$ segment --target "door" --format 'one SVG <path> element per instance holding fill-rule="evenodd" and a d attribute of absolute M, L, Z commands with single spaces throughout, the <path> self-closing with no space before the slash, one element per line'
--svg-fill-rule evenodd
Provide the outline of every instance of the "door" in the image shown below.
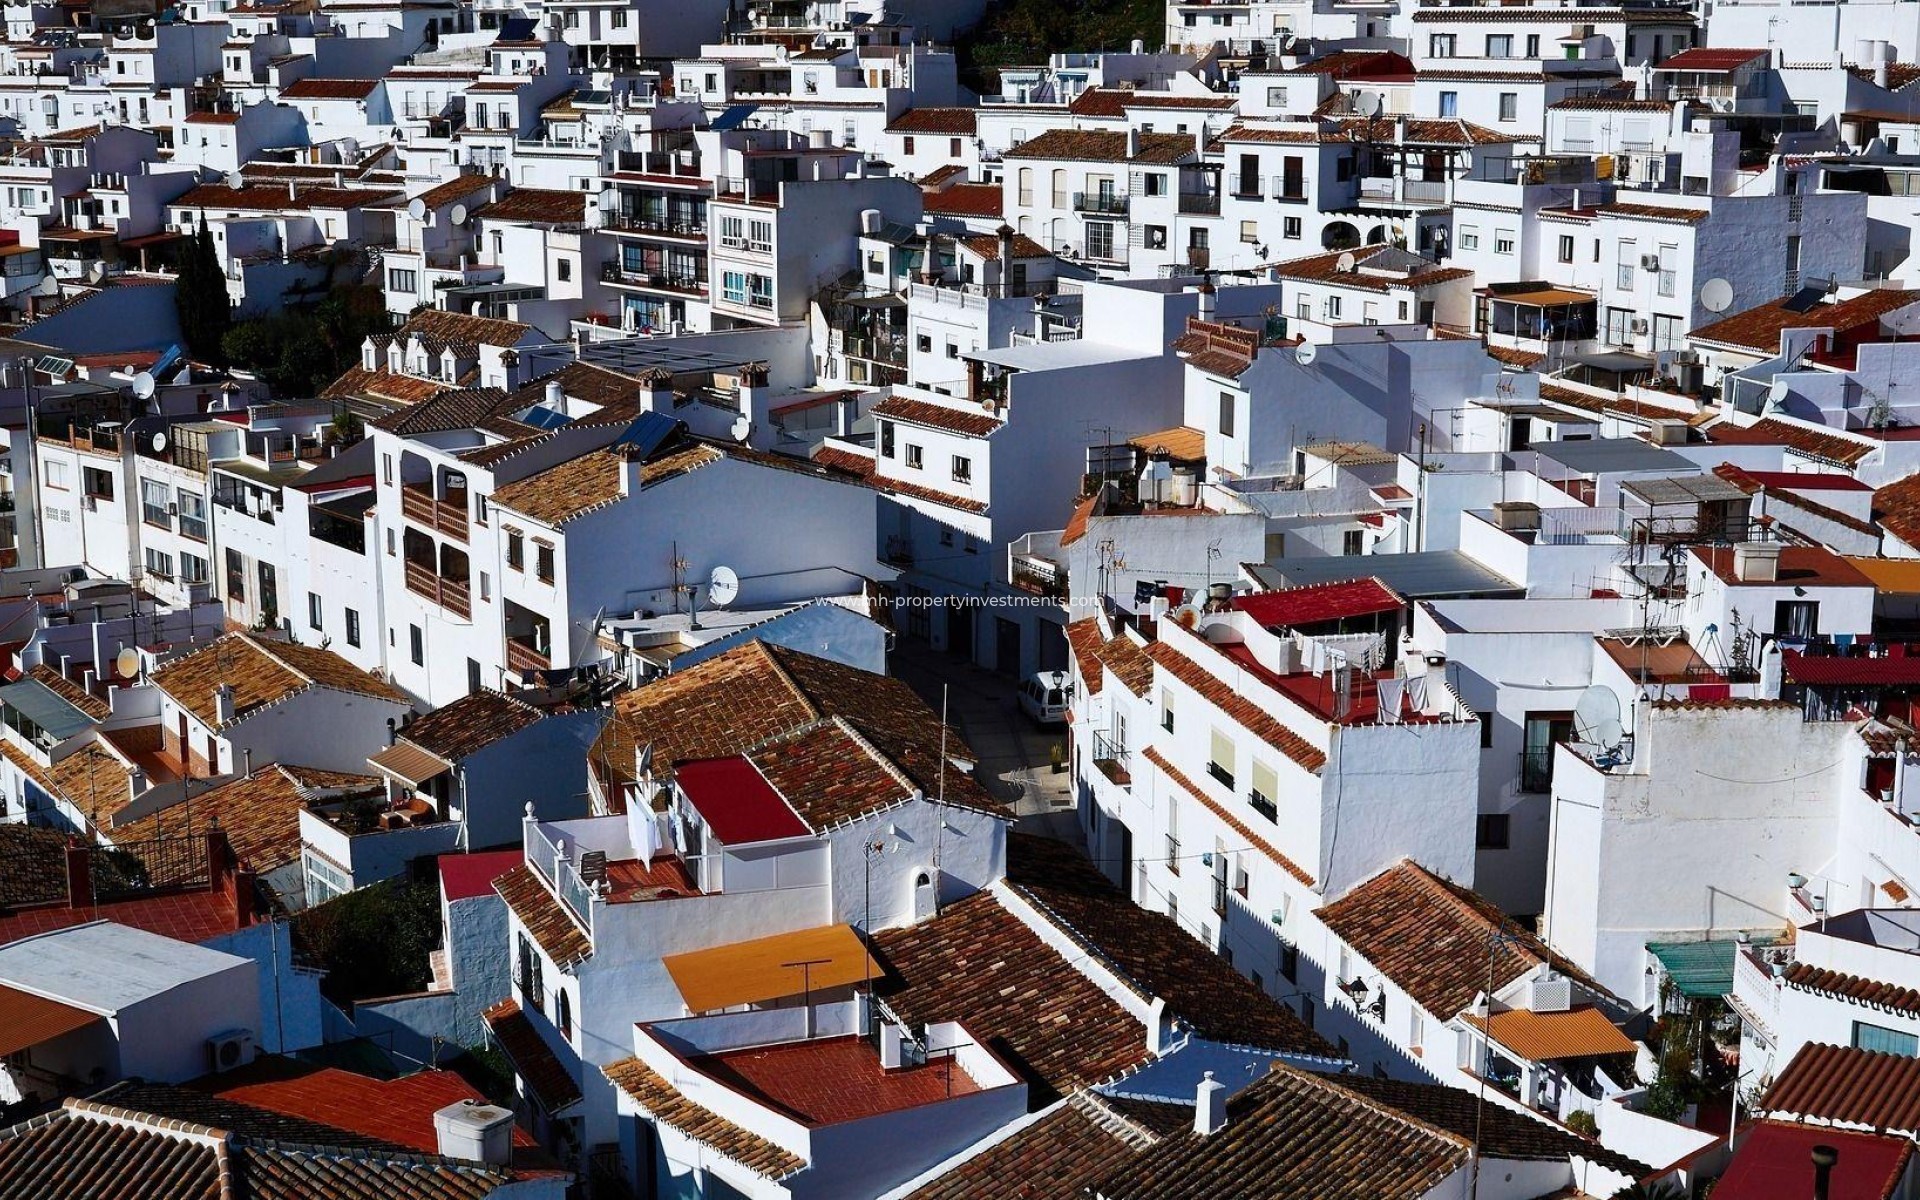
<path fill-rule="evenodd" d="M 1551 790 L 1554 747 L 1571 739 L 1573 721 L 1571 712 L 1528 712 L 1524 721 L 1523 760 L 1521 770 L 1521 791 L 1543 793 Z"/>
<path fill-rule="evenodd" d="M 1021 642 L 1019 625 L 1004 618 L 996 618 L 995 643 L 995 670 L 1002 674 L 1017 677 L 1020 673 Z"/>
<path fill-rule="evenodd" d="M 964 600 L 958 600 L 947 608 L 947 649 L 952 656 L 971 662 L 974 654 L 974 612 L 972 604 Z"/>
<path fill-rule="evenodd" d="M 1114 859 L 1113 870 L 1118 872 L 1117 879 L 1123 888 L 1130 878 L 1132 859 L 1132 836 L 1130 828 L 1123 822 L 1113 819 L 1108 823 L 1118 834 L 1112 839 L 1114 850 Z M 1138 903 L 1144 901 L 1145 893 L 1143 891 L 1132 898 Z"/>

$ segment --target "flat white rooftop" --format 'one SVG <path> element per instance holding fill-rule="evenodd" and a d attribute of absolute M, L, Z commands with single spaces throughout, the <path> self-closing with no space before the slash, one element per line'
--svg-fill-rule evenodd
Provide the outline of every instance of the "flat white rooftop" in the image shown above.
<path fill-rule="evenodd" d="M 247 959 L 105 920 L 31 936 L 0 948 L 0 983 L 108 1015 L 191 982 L 251 963 Z"/>

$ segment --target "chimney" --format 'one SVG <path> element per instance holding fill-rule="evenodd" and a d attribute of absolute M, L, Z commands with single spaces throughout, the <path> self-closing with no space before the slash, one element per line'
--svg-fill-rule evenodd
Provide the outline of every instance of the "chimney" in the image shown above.
<path fill-rule="evenodd" d="M 1197 1088 L 1194 1123 L 1194 1133 L 1205 1136 L 1218 1132 L 1226 1125 L 1226 1086 L 1216 1081 L 1212 1071 L 1206 1071 Z"/>
<path fill-rule="evenodd" d="M 288 184 L 288 200 L 297 200 L 297 188 L 295 180 L 289 179 Z"/>
<path fill-rule="evenodd" d="M 1136 157 L 1141 153 L 1141 135 L 1138 127 L 1128 127 L 1126 149 L 1129 160 Z"/>
<path fill-rule="evenodd" d="M 551 379 L 546 383 L 544 393 L 544 401 L 546 406 L 558 412 L 565 412 L 565 398 L 564 387 L 558 379 Z"/>
<path fill-rule="evenodd" d="M 1778 565 L 1782 547 L 1777 542 L 1743 542 L 1734 547 L 1733 557 L 1734 573 L 1739 582 L 1776 582 L 1778 578 Z"/>
<path fill-rule="evenodd" d="M 1215 320 L 1217 309 L 1215 286 L 1209 281 L 1204 281 L 1197 288 L 1198 297 L 1197 302 L 1199 320 L 1211 322 Z"/>
<path fill-rule="evenodd" d="M 1810 1154 L 1814 1172 L 1813 1187 L 1813 1200 L 1830 1200 L 1831 1175 L 1838 1158 L 1837 1148 L 1824 1144 L 1814 1146 Z"/>
<path fill-rule="evenodd" d="M 395 744 L 397 737 L 397 732 L 398 724 L 395 718 L 389 717 L 386 722 L 388 735 L 388 744 L 390 747 Z"/>
<path fill-rule="evenodd" d="M 1004 223 L 996 229 L 998 255 L 1003 283 L 1009 283 L 1012 275 L 1012 263 L 1014 255 L 1015 232 L 1011 226 Z"/>
<path fill-rule="evenodd" d="M 224 725 L 232 720 L 235 714 L 233 689 L 230 684 L 222 683 L 214 687 L 213 700 L 216 726 Z"/>
<path fill-rule="evenodd" d="M 862 235 L 876 235 L 881 231 L 883 224 L 883 215 L 881 210 L 870 208 L 861 210 L 860 217 L 860 231 Z"/>
<path fill-rule="evenodd" d="M 129 802 L 136 800 L 148 789 L 148 780 L 145 771 L 137 766 L 128 770 L 129 794 Z"/>
<path fill-rule="evenodd" d="M 1890 66 L 1886 58 L 1881 58 L 1873 63 L 1872 76 L 1874 85 L 1879 88 L 1886 89 L 1890 88 Z"/>
<path fill-rule="evenodd" d="M 655 412 L 670 412 L 674 406 L 674 397 L 672 387 L 673 376 L 671 371 L 663 367 L 655 367 L 643 373 L 640 379 L 642 389 L 641 406 L 643 410 Z"/>
<path fill-rule="evenodd" d="M 91 880 L 91 852 L 88 846 L 72 842 L 66 848 L 65 857 L 69 907 L 91 906 L 93 899 Z"/>
<path fill-rule="evenodd" d="M 475 1100 L 464 1100 L 438 1110 L 433 1115 L 439 1154 L 444 1157 L 505 1167 L 511 1161 L 514 1113 L 509 1109 Z"/>
<path fill-rule="evenodd" d="M 242 749 L 244 772 L 244 777 L 250 780 L 253 776 L 251 762 L 251 748 L 247 747 Z"/>

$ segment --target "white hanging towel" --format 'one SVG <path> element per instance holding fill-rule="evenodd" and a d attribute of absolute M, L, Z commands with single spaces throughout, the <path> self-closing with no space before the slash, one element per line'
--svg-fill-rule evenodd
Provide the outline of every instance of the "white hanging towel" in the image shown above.
<path fill-rule="evenodd" d="M 629 841 L 638 857 L 650 868 L 652 859 L 660 850 L 660 833 L 658 816 L 649 805 L 636 797 L 635 802 L 629 804 L 626 815 Z"/>
<path fill-rule="evenodd" d="M 1399 723 L 1401 719 L 1400 710 L 1407 680 L 1396 678 L 1378 680 L 1378 697 L 1379 719 L 1384 723 Z"/>
<path fill-rule="evenodd" d="M 1406 685 L 1406 695 L 1409 706 L 1414 712 L 1424 712 L 1426 708 L 1427 679 L 1423 676 L 1410 676 L 1404 681 Z"/>

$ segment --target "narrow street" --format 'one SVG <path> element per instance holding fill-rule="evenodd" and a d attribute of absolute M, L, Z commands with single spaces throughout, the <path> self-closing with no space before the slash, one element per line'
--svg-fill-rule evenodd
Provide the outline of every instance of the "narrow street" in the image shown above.
<path fill-rule="evenodd" d="M 1054 773 L 1052 762 L 1056 745 L 1064 755 L 1067 737 L 1066 728 L 1048 729 L 1036 726 L 1019 708 L 1014 680 L 930 649 L 925 643 L 903 636 L 897 638 L 891 657 L 891 672 L 914 688 L 937 712 L 945 701 L 948 718 L 979 757 L 977 775 L 995 797 L 1017 813 L 1020 830 L 1080 844 L 1082 840 L 1074 812 L 1068 773 Z"/>

